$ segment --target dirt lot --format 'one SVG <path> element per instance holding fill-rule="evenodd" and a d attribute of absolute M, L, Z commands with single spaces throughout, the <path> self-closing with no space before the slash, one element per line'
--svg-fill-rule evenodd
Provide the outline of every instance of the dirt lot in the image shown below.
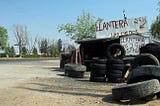
<path fill-rule="evenodd" d="M 112 87 L 120 85 L 120 84 L 107 83 L 103 83 L 89 82 L 89 72 L 85 73 L 85 78 L 73 78 L 65 77 L 63 71 L 59 69 L 59 60 L 30 60 L 28 61 L 10 61 L 4 62 L 0 61 L 0 106 L 111 106 L 128 105 L 151 106 L 156 106 L 160 105 L 160 100 L 156 99 L 148 102 L 144 101 L 127 101 L 119 102 L 115 101 L 112 99 L 111 90 Z"/>

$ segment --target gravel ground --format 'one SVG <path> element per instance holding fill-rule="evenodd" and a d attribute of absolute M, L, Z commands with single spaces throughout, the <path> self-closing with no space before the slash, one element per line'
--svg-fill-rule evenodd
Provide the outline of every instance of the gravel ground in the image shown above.
<path fill-rule="evenodd" d="M 14 61 L 16 60 L 4 61 L 0 61 L 0 95 L 0 106 L 112 106 L 127 105 L 152 106 L 156 106 L 160 105 L 160 101 L 157 99 L 150 101 L 123 101 L 119 102 L 112 99 L 111 90 L 114 87 L 125 83 L 118 84 L 112 83 L 102 83 L 90 82 L 89 79 L 89 72 L 85 72 L 85 78 L 73 78 L 65 77 L 63 71 L 59 69 L 59 60 L 46 59 L 38 59 L 36 60 L 20 60 Z"/>

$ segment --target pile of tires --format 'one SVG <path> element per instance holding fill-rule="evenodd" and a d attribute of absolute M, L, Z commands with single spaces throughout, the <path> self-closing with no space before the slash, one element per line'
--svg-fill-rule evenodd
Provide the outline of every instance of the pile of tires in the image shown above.
<path fill-rule="evenodd" d="M 90 81 L 93 82 L 105 82 L 106 80 L 106 74 L 107 66 L 106 68 L 107 59 L 103 58 L 105 59 L 101 59 L 94 57 L 93 59 L 94 63 L 92 63 L 91 68 L 90 77 Z"/>
<path fill-rule="evenodd" d="M 76 78 L 83 78 L 86 70 L 86 66 L 78 64 L 65 64 L 64 67 L 64 72 L 65 76 Z"/>
<path fill-rule="evenodd" d="M 60 60 L 60 69 L 64 69 L 64 65 L 70 62 L 71 60 L 70 61 L 71 57 L 71 53 L 61 53 Z"/>
<path fill-rule="evenodd" d="M 131 68 L 130 71 L 131 71 L 135 68 L 139 67 L 143 65 L 159 65 L 160 64 L 158 59 L 153 55 L 149 53 L 143 53 L 134 58 L 131 64 Z"/>
<path fill-rule="evenodd" d="M 149 43 L 143 47 L 140 48 L 140 53 L 149 53 L 153 55 L 160 61 L 160 44 L 158 43 Z"/>
<path fill-rule="evenodd" d="M 123 72 L 125 68 L 124 61 L 120 59 L 111 59 L 107 61 L 107 71 L 106 75 L 108 79 L 108 82 L 118 83 L 123 82 L 124 77 L 124 73 Z"/>
<path fill-rule="evenodd" d="M 126 99 L 142 99 L 142 98 L 146 100 L 151 100 L 156 94 L 158 98 L 160 95 L 160 83 L 159 85 L 160 77 L 160 70 L 159 61 L 154 55 L 147 53 L 143 53 L 134 58 L 131 64 L 131 68 L 127 78 L 127 84 L 123 86 L 117 87 L 114 89 L 112 89 L 112 93 L 115 99 L 121 100 Z M 114 94 L 118 92 L 120 93 L 118 94 Z M 124 91 L 128 90 L 127 91 L 127 92 Z M 157 82 L 158 80 L 158 84 Z"/>
<path fill-rule="evenodd" d="M 118 43 L 114 43 L 112 44 L 107 47 L 107 52 L 106 50 L 107 56 L 107 58 L 108 60 L 106 64 L 107 64 L 107 71 L 106 75 L 108 79 L 108 82 L 118 83 L 123 82 L 124 77 L 124 73 L 125 65 L 123 59 L 125 55 L 125 50 L 123 46 Z"/>
<path fill-rule="evenodd" d="M 152 79 L 156 79 L 160 80 L 160 68 L 159 64 L 160 66 L 159 60 L 153 55 L 148 53 L 145 53 L 141 54 L 136 57 L 135 58 L 132 63 L 131 66 L 131 68 L 127 79 L 127 83 L 129 84 L 138 82 Z"/>

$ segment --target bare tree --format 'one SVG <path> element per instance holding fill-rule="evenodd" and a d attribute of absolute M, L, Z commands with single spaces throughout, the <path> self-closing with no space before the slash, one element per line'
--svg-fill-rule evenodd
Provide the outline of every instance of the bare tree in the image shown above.
<path fill-rule="evenodd" d="M 28 53 L 31 54 L 32 53 L 34 48 L 35 48 L 38 41 L 38 36 L 34 37 L 32 37 L 28 36 L 29 40 L 27 41 L 27 45 L 25 46 L 28 46 Z"/>
<path fill-rule="evenodd" d="M 17 45 L 19 48 L 19 54 L 21 57 L 22 53 L 22 48 L 26 46 L 27 42 L 29 41 L 28 36 L 27 27 L 24 25 L 14 25 L 14 35 L 16 39 Z"/>

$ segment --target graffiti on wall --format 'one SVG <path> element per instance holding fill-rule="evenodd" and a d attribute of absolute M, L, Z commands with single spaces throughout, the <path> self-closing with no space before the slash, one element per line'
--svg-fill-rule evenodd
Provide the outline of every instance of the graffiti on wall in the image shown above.
<path fill-rule="evenodd" d="M 96 37 L 99 38 L 104 38 L 117 37 L 126 35 L 135 34 L 144 33 L 148 31 L 147 22 L 147 21 L 146 17 L 140 17 L 138 18 L 128 19 L 113 21 L 98 23 L 96 25 Z"/>
<path fill-rule="evenodd" d="M 138 55 L 140 51 L 139 52 L 139 48 L 140 48 L 147 44 L 148 42 L 149 44 L 149 38 L 137 35 L 131 35 L 129 36 L 124 36 L 120 38 L 120 44 L 125 48 L 126 54 L 127 55 Z"/>

